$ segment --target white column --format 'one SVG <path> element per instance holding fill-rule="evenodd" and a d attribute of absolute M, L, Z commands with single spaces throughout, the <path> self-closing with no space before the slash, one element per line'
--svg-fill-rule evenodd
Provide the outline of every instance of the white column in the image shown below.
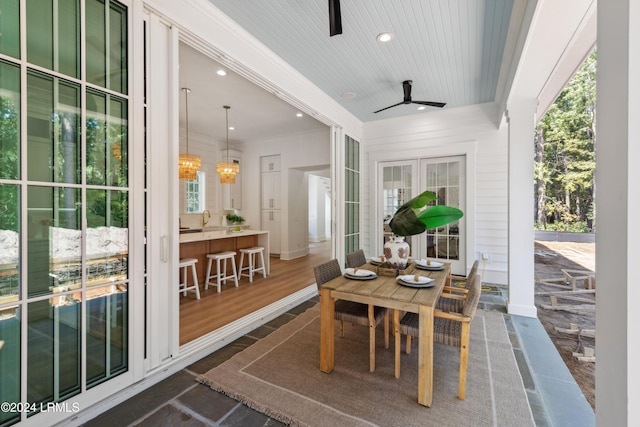
<path fill-rule="evenodd" d="M 533 182 L 534 154 L 534 145 L 533 140 L 537 102 L 533 100 L 523 100 L 511 103 L 508 107 L 508 150 L 509 154 L 508 163 L 508 222 L 508 277 L 509 295 L 507 307 L 509 313 L 529 317 L 537 317 L 537 312 L 534 302 L 534 241 L 533 218 L 534 189 Z"/>
<path fill-rule="evenodd" d="M 596 311 L 597 321 L 596 330 L 597 354 L 596 377 L 596 424 L 625 426 L 640 425 L 640 371 L 638 360 L 640 353 L 640 309 L 638 305 L 640 297 L 640 139 L 640 4 L 637 0 L 598 1 L 597 145 L 596 154 L 597 167 L 596 172 L 596 266 L 597 282 Z"/>

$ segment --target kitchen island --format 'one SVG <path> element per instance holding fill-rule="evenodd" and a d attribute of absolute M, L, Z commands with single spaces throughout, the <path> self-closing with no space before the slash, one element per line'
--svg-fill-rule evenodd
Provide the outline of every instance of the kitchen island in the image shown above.
<path fill-rule="evenodd" d="M 236 266 L 239 271 L 240 249 L 258 246 L 264 247 L 265 255 L 265 270 L 268 276 L 270 271 L 269 252 L 269 238 L 268 231 L 254 230 L 249 230 L 245 229 L 241 231 L 235 231 L 217 230 L 180 233 L 180 258 L 194 258 L 198 260 L 196 267 L 199 283 L 203 286 L 206 276 L 206 270 L 208 262 L 207 254 L 228 251 L 236 251 Z M 214 262 L 211 270 L 215 271 L 216 266 Z"/>

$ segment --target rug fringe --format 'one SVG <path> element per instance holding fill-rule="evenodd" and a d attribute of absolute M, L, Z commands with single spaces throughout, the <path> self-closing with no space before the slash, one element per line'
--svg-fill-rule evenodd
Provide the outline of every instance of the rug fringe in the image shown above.
<path fill-rule="evenodd" d="M 209 387 L 213 390 L 221 393 L 233 399 L 238 401 L 248 407 L 269 417 L 292 427 L 310 427 L 309 425 L 284 414 L 277 412 L 266 406 L 261 405 L 240 393 L 235 393 L 225 388 L 218 384 L 207 379 L 200 375 L 195 380 L 200 383 Z"/>

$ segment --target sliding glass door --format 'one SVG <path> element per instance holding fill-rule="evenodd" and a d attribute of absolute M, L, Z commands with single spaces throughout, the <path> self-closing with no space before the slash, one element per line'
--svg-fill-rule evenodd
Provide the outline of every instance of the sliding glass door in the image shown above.
<path fill-rule="evenodd" d="M 80 394 L 128 370 L 129 209 L 127 36 L 128 10 L 122 3 L 106 0 L 9 1 L 2 2 L 0 58 L 0 398 L 7 403 L 30 402 L 23 412 L 0 412 L 0 425 L 9 425 L 34 415 L 49 403 L 58 403 Z"/>

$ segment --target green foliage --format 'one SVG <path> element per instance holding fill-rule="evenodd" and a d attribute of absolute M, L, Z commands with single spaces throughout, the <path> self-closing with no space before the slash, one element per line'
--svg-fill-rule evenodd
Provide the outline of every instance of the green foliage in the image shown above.
<path fill-rule="evenodd" d="M 537 222 L 533 225 L 535 230 L 554 231 L 566 232 L 585 233 L 592 232 L 588 225 L 586 221 L 578 221 L 576 222 L 567 223 L 565 222 L 556 222 L 549 224 L 544 225 Z"/>
<path fill-rule="evenodd" d="M 590 231 L 595 224 L 595 216 L 593 211 L 596 133 L 596 53 L 594 50 L 588 57 L 540 121 L 536 129 L 536 162 L 534 172 L 537 191 L 535 197 L 539 199 L 536 206 L 545 210 L 536 216 L 545 220 L 539 225 L 545 229 L 549 227 L 568 228 Z"/>
<path fill-rule="evenodd" d="M 241 224 L 245 222 L 245 218 L 239 215 L 231 213 L 229 213 L 226 215 L 227 221 L 229 221 L 232 223 L 237 223 Z"/>
<path fill-rule="evenodd" d="M 456 221 L 463 216 L 463 212 L 456 208 L 444 205 L 428 205 L 438 198 L 433 192 L 425 191 L 416 197 L 403 204 L 397 211 L 389 223 L 389 225 L 393 233 L 399 236 L 407 236 L 419 234 L 429 229 L 433 229 Z"/>

